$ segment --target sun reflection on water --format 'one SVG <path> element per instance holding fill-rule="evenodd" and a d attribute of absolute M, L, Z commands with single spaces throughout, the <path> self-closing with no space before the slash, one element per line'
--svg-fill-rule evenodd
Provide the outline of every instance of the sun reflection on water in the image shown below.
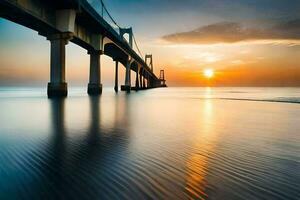
<path fill-rule="evenodd" d="M 198 117 L 201 122 L 197 123 L 199 124 L 194 131 L 198 133 L 195 135 L 193 147 L 193 151 L 190 156 L 186 164 L 187 172 L 185 191 L 185 195 L 186 195 L 188 199 L 206 199 L 208 196 L 207 191 L 206 191 L 209 186 L 206 178 L 208 173 L 209 163 L 209 153 L 214 152 L 217 136 L 215 133 L 213 124 L 214 120 L 213 104 L 212 100 L 208 98 L 204 100 L 204 101 L 201 113 L 203 115 Z M 208 93 L 206 94 L 210 95 L 212 89 L 207 88 Z"/>

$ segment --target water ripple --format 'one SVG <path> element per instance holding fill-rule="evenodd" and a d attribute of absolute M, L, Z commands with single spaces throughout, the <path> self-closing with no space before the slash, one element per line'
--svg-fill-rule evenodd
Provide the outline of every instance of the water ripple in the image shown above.
<path fill-rule="evenodd" d="M 163 99 L 154 98 L 146 99 L 148 92 L 134 94 L 129 97 L 124 95 L 90 98 L 77 96 L 66 100 L 45 100 L 41 98 L 30 98 L 23 102 L 21 97 L 11 102 L 4 98 L 0 99 L 0 108 L 6 115 L 0 114 L 1 123 L 0 132 L 0 199 L 146 199 L 251 199 L 285 199 L 296 200 L 300 199 L 300 148 L 299 119 L 300 109 L 298 105 L 257 103 L 205 99 L 184 100 L 180 98 L 172 98 L 176 95 L 172 92 Z M 31 113 L 25 113 L 23 108 L 39 106 Z M 231 93 L 240 95 L 250 93 L 233 90 Z M 196 92 L 190 91 L 191 96 L 197 96 Z"/>

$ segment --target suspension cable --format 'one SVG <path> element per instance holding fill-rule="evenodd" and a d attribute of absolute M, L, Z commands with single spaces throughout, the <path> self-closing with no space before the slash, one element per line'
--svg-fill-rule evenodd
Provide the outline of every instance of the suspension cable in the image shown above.
<path fill-rule="evenodd" d="M 103 16 L 103 8 L 104 10 L 107 14 L 108 16 L 114 24 L 115 25 L 119 28 L 121 28 L 111 15 L 105 5 L 103 1 L 104 0 L 99 0 L 102 6 L 102 18 Z"/>
<path fill-rule="evenodd" d="M 140 50 L 135 37 L 133 33 L 132 34 L 134 41 L 136 47 L 140 56 L 143 58 L 143 55 Z"/>
<path fill-rule="evenodd" d="M 116 26 L 120 29 L 122 29 L 122 28 L 116 21 L 109 12 L 104 3 L 103 0 L 99 0 L 101 4 L 102 16 L 102 18 L 104 14 L 103 9 L 107 14 L 108 16 L 115 26 Z M 133 36 L 134 43 L 138 51 L 139 55 L 143 58 L 143 54 L 142 54 L 138 45 L 135 37 L 133 33 L 132 34 L 132 38 Z"/>

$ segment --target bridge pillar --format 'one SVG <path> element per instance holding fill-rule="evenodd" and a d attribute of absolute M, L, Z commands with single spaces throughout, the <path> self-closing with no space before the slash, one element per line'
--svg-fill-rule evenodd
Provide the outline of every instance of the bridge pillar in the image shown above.
<path fill-rule="evenodd" d="M 152 82 L 153 84 L 152 78 L 153 77 L 149 76 L 149 85 L 151 89 L 153 86 L 153 85 Z"/>
<path fill-rule="evenodd" d="M 138 65 L 136 73 L 136 77 L 135 90 L 138 91 L 140 86 L 139 85 L 139 74 L 140 68 Z"/>
<path fill-rule="evenodd" d="M 142 86 L 143 84 L 143 89 L 145 89 L 146 88 L 145 75 L 144 73 L 143 78 L 143 82 Z"/>
<path fill-rule="evenodd" d="M 149 88 L 152 88 L 152 79 L 150 75 L 148 81 L 149 82 L 148 85 Z"/>
<path fill-rule="evenodd" d="M 139 84 L 141 90 L 143 86 L 142 85 L 142 78 L 143 68 L 140 68 L 139 73 Z"/>
<path fill-rule="evenodd" d="M 129 44 L 132 49 L 133 45 L 133 33 L 132 28 L 119 28 L 119 32 L 121 37 L 124 38 L 124 34 L 126 34 L 126 32 L 129 36 Z"/>
<path fill-rule="evenodd" d="M 123 85 L 121 86 L 121 90 L 124 91 L 130 92 L 131 88 L 131 73 L 130 69 L 131 71 L 130 67 L 131 63 L 130 61 L 127 61 L 126 66 L 125 81 L 125 85 Z"/>
<path fill-rule="evenodd" d="M 148 73 L 147 78 L 147 88 L 151 88 L 150 79 L 150 75 Z"/>
<path fill-rule="evenodd" d="M 150 68 L 153 73 L 153 58 L 152 54 L 146 54 L 145 57 L 145 62 Z M 147 63 L 149 62 L 147 62 L 149 58 L 150 61 L 149 66 Z"/>
<path fill-rule="evenodd" d="M 90 73 L 89 78 L 88 91 L 87 91 L 89 95 L 99 95 L 102 93 L 101 74 L 101 68 L 100 57 L 102 53 L 102 51 L 100 50 L 93 50 L 88 52 L 89 55 L 90 53 Z"/>
<path fill-rule="evenodd" d="M 48 84 L 47 91 L 48 97 L 63 97 L 67 96 L 67 84 L 65 81 L 65 46 L 71 38 L 71 34 L 53 34 L 55 35 L 48 36 L 47 39 L 50 40 L 51 45 L 50 56 L 50 81 Z"/>
<path fill-rule="evenodd" d="M 149 75 L 147 73 L 146 78 L 146 87 L 148 90 L 149 86 Z"/>
<path fill-rule="evenodd" d="M 118 92 L 118 61 L 114 61 L 116 62 L 115 73 L 115 84 L 114 88 L 115 92 Z"/>

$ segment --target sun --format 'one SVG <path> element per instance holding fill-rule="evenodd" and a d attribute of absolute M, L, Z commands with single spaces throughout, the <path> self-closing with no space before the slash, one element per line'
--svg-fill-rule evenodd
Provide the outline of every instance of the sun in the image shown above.
<path fill-rule="evenodd" d="M 214 76 L 214 70 L 212 69 L 205 69 L 203 72 L 203 73 L 205 77 L 210 79 L 211 78 Z"/>

